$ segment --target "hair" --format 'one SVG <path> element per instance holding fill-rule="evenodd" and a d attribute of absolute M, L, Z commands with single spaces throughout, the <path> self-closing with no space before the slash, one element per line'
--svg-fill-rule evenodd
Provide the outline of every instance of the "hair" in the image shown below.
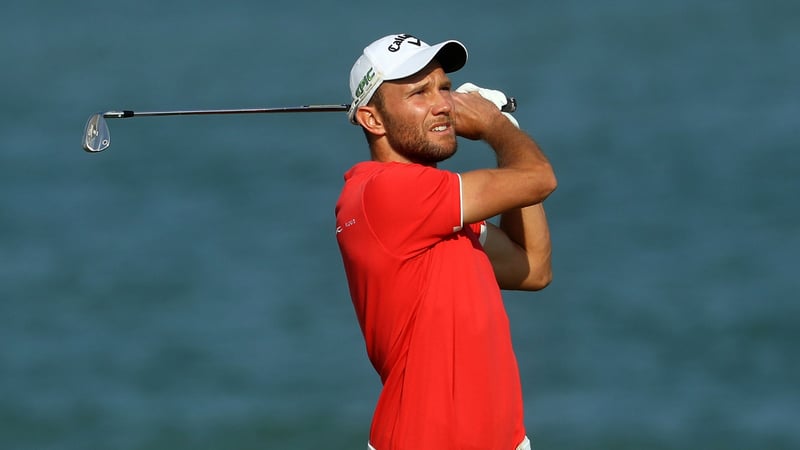
<path fill-rule="evenodd" d="M 368 103 L 376 107 L 382 114 L 386 112 L 385 107 L 384 98 L 382 94 L 382 91 L 378 88 Z"/>

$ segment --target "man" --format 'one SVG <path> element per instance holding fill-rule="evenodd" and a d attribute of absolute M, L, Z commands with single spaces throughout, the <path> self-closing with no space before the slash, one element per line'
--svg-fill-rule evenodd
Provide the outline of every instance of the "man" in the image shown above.
<path fill-rule="evenodd" d="M 386 36 L 369 45 L 351 69 L 350 85 L 353 102 L 349 112 L 351 122 L 362 127 L 370 148 L 371 160 L 357 164 L 345 174 L 345 184 L 336 206 L 336 232 L 355 309 L 371 361 L 384 385 L 373 416 L 368 448 L 379 450 L 510 450 L 531 448 L 525 430 L 519 374 L 500 289 L 539 290 L 551 282 L 549 230 L 541 203 L 557 187 L 552 168 L 534 141 L 523 132 L 490 100 L 499 92 L 470 87 L 467 93 L 453 92 L 446 73 L 458 70 L 467 62 L 467 49 L 457 40 L 431 46 L 408 34 Z M 456 153 L 457 136 L 486 142 L 497 155 L 497 167 L 458 174 L 436 168 L 437 164 Z M 486 220 L 501 214 L 499 228 Z"/>

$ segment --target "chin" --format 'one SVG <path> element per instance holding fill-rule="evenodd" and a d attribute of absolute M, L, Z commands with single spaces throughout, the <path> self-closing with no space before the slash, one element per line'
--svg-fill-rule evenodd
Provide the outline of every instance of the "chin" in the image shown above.
<path fill-rule="evenodd" d="M 421 164 L 428 165 L 433 165 L 451 158 L 456 153 L 457 149 L 455 146 L 449 149 L 442 148 L 432 149 L 422 152 L 416 152 L 414 156 L 410 159 Z"/>
<path fill-rule="evenodd" d="M 397 152 L 407 160 L 426 165 L 434 165 L 451 157 L 457 152 L 457 141 L 454 137 L 453 139 L 431 140 L 416 139 L 403 142 L 395 142 L 394 146 Z"/>
<path fill-rule="evenodd" d="M 457 148 L 454 147 L 452 150 L 441 155 L 441 157 L 440 161 L 443 161 L 448 159 L 455 155 L 457 151 Z"/>

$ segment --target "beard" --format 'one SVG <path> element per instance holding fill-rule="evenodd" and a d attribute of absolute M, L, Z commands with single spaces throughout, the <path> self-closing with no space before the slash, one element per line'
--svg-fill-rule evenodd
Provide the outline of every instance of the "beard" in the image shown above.
<path fill-rule="evenodd" d="M 434 165 L 449 158 L 457 152 L 457 142 L 455 138 L 447 142 L 443 141 L 440 143 L 431 141 L 423 129 L 403 122 L 394 120 L 391 115 L 383 113 L 386 132 L 386 137 L 389 143 L 396 152 L 410 161 L 425 165 Z"/>

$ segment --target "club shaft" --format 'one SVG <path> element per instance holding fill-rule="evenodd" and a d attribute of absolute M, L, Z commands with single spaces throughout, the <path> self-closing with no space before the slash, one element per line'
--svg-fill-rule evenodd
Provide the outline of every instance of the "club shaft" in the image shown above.
<path fill-rule="evenodd" d="M 312 112 L 345 112 L 349 110 L 350 105 L 344 104 L 327 104 L 323 105 L 307 105 L 288 107 L 258 108 L 246 109 L 230 109 L 196 110 L 158 111 L 149 111 L 141 112 L 129 110 L 115 111 L 108 111 L 101 114 L 105 118 L 123 118 L 155 116 L 209 115 L 242 114 L 271 113 L 289 113 Z M 505 112 L 514 112 L 517 106 L 516 99 L 509 97 L 506 105 L 501 109 Z"/>
<path fill-rule="evenodd" d="M 127 110 L 119 111 L 107 111 L 102 114 L 104 118 L 123 118 L 153 116 L 170 116 L 193 115 L 213 115 L 236 114 L 275 113 L 310 112 L 344 112 L 349 109 L 349 105 L 341 104 L 331 104 L 329 105 L 308 105 L 289 107 L 240 109 L 191 110 L 165 111 L 147 111 L 143 112 Z"/>

